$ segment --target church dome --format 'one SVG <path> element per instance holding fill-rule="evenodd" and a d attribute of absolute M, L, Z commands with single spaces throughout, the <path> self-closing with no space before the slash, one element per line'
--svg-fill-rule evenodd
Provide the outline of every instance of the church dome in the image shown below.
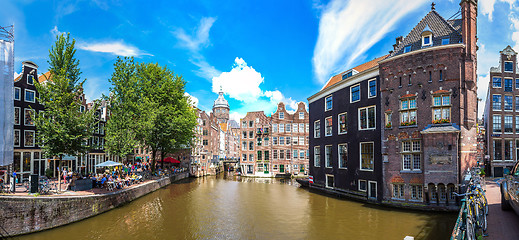
<path fill-rule="evenodd" d="M 213 109 L 214 108 L 219 108 L 221 107 L 229 109 L 230 108 L 227 100 L 224 98 L 222 90 L 220 90 L 218 98 L 214 101 Z"/>

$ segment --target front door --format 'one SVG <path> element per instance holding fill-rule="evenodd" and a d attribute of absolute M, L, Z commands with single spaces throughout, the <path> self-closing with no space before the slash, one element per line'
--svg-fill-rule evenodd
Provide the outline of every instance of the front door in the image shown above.
<path fill-rule="evenodd" d="M 376 200 L 377 196 L 377 183 L 373 181 L 369 181 L 368 197 L 371 198 L 375 198 Z"/>
<path fill-rule="evenodd" d="M 280 171 L 279 169 L 280 173 L 284 173 L 284 165 L 280 165 L 279 167 Z"/>

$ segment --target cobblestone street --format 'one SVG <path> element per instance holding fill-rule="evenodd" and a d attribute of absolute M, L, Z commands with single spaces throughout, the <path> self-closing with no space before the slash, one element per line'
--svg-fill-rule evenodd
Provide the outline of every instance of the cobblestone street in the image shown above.
<path fill-rule="evenodd" d="M 501 202 L 500 189 L 498 183 L 501 179 L 486 179 L 486 193 L 489 206 L 488 225 L 488 236 L 484 239 L 502 240 L 515 239 L 519 239 L 519 216 L 515 214 L 514 210 L 509 211 L 505 211 L 501 210 Z"/>

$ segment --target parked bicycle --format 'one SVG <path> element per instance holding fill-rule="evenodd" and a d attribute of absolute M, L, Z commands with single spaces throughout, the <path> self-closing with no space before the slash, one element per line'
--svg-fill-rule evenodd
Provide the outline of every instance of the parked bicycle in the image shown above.
<path fill-rule="evenodd" d="M 453 193 L 459 197 L 465 197 L 460 201 L 465 202 L 467 210 L 465 220 L 465 225 L 466 239 L 470 240 L 477 239 L 476 234 L 481 235 L 485 235 L 487 228 L 488 203 L 483 190 L 479 184 L 474 184 L 470 186 L 470 192 L 462 194 Z M 478 232 L 481 231 L 481 234 Z"/>

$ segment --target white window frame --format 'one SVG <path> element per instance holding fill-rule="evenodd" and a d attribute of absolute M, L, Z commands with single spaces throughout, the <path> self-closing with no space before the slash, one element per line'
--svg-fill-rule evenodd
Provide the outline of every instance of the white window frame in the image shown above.
<path fill-rule="evenodd" d="M 514 67 L 513 61 L 505 61 L 503 64 L 503 72 L 509 72 L 507 73 L 513 72 L 515 65 Z M 513 63 L 512 64 L 512 71 L 506 71 L 506 68 L 505 67 L 507 62 Z"/>
<path fill-rule="evenodd" d="M 338 144 L 337 150 L 338 156 L 337 155 L 338 163 L 338 168 L 341 169 L 347 169 L 348 155 L 349 155 L 348 152 L 349 154 L 348 148 L 348 144 L 346 143 L 340 143 L 342 144 Z M 347 160 L 346 158 L 346 166 L 342 166 L 341 161 L 341 152 L 340 150 L 341 146 L 345 146 L 346 148 L 346 154 L 347 152 L 346 156 Z"/>
<path fill-rule="evenodd" d="M 377 110 L 376 109 L 376 105 L 371 105 L 373 106 L 361 107 L 363 108 L 358 108 L 358 130 L 374 130 L 376 129 L 377 122 L 376 117 Z M 369 114 L 369 108 L 374 108 L 374 115 L 375 113 L 374 119 L 374 123 L 375 121 L 374 127 L 370 128 L 369 125 L 370 125 L 368 112 Z M 361 120 L 360 116 L 361 117 L 360 113 L 362 109 L 366 109 L 366 128 L 364 129 L 362 127 Z"/>
<path fill-rule="evenodd" d="M 333 181 L 336 181 L 335 180 L 334 177 L 334 175 L 330 174 L 325 174 L 325 187 L 331 189 L 335 188 L 334 187 L 334 182 L 333 182 L 331 187 L 330 185 L 329 187 L 328 177 L 332 177 Z"/>
<path fill-rule="evenodd" d="M 432 34 L 426 34 L 428 35 L 423 35 L 422 38 L 422 47 L 432 46 L 433 42 L 433 39 Z M 429 37 L 429 43 L 427 44 L 425 44 L 425 38 L 428 37 Z"/>
<path fill-rule="evenodd" d="M 36 116 L 36 111 L 34 109 L 28 108 L 24 108 L 23 117 L 24 124 L 22 125 L 27 126 L 35 126 L 34 123 L 34 119 Z M 26 124 L 25 121 L 26 117 L 27 113 L 26 115 L 27 111 L 25 110 L 28 110 L 33 113 L 33 115 L 32 120 L 33 124 Z"/>
<path fill-rule="evenodd" d="M 17 87 L 14 87 L 14 89 L 13 96 L 14 100 L 20 101 L 21 99 L 21 88 Z M 16 92 L 18 89 L 19 95 L 18 93 L 18 98 L 16 98 Z"/>
<path fill-rule="evenodd" d="M 30 74 L 29 75 L 28 73 L 27 78 L 26 80 L 28 85 L 34 85 L 35 78 L 33 78 L 35 77 Z M 29 78 L 32 77 L 33 81 L 33 83 L 29 83 Z"/>
<path fill-rule="evenodd" d="M 377 97 L 377 84 L 376 79 L 371 79 L 373 80 L 368 80 L 368 85 L 367 89 L 368 93 L 368 99 L 370 98 L 374 98 Z M 370 88 L 370 84 L 371 82 L 375 82 L 375 95 L 371 95 Z"/>
<path fill-rule="evenodd" d="M 361 99 L 361 89 L 360 84 L 357 84 L 350 87 L 350 103 L 352 103 L 359 102 Z M 359 92 L 358 90 L 359 95 L 359 99 L 355 101 L 353 101 L 353 96 L 352 92 L 353 88 L 357 87 L 358 86 L 359 88 Z"/>
<path fill-rule="evenodd" d="M 404 172 L 421 172 L 422 170 L 423 159 L 422 152 L 422 147 L 421 143 L 423 143 L 419 140 L 409 140 L 407 141 L 402 141 L 401 144 L 401 163 L 402 165 L 401 170 Z M 420 161 L 419 165 L 420 165 L 418 169 L 414 168 L 414 158 L 415 154 L 420 156 Z M 410 156 L 410 168 L 408 169 L 405 168 L 404 159 L 405 154 Z M 409 143 L 409 148 L 408 150 L 404 149 L 404 143 Z M 417 151 L 415 148 L 415 143 L 419 143 L 418 144 L 419 149 Z"/>
<path fill-rule="evenodd" d="M 338 122 L 337 120 L 338 124 L 338 135 L 347 134 L 348 130 L 347 112 L 345 112 L 338 114 L 338 118 L 337 116 Z M 341 125 L 340 119 L 341 115 L 346 115 L 346 131 L 342 132 L 341 133 L 341 128 L 340 123 Z"/>
<path fill-rule="evenodd" d="M 374 171 L 375 159 L 375 148 L 374 141 L 369 141 L 371 142 L 360 142 L 359 145 L 359 170 L 362 171 L 370 171 L 370 172 Z M 362 168 L 362 145 L 365 144 L 369 144 L 369 143 L 373 144 L 373 169 L 366 169 Z"/>
<path fill-rule="evenodd" d="M 319 138 L 321 137 L 320 134 L 321 136 L 320 132 L 321 132 L 320 120 L 316 120 L 315 122 L 314 120 L 314 138 Z M 316 126 L 319 126 L 319 128 L 317 131 Z"/>
<path fill-rule="evenodd" d="M 491 82 L 492 89 L 493 88 L 503 88 L 504 83 L 503 82 L 503 78 L 501 77 L 492 77 Z M 495 87 L 494 84 L 494 78 L 496 78 L 500 79 L 500 85 L 499 87 Z"/>
<path fill-rule="evenodd" d="M 368 188 L 368 184 L 367 180 L 359 179 L 358 180 L 358 190 L 362 192 L 367 192 Z M 359 183 L 364 182 L 365 182 L 366 189 L 361 189 L 361 184 Z"/>
<path fill-rule="evenodd" d="M 24 96 L 24 101 L 26 102 L 35 103 L 36 96 L 36 92 L 32 90 L 29 89 L 25 89 Z M 27 95 L 27 92 L 32 92 L 34 95 L 34 99 L 33 101 L 29 101 L 26 99 Z"/>
<path fill-rule="evenodd" d="M 392 183 L 392 199 L 404 200 L 405 198 L 405 184 L 403 183 Z M 395 192 L 395 187 L 397 187 L 398 192 Z"/>
<path fill-rule="evenodd" d="M 278 115 L 279 119 L 284 119 L 284 112 L 279 112 Z"/>
<path fill-rule="evenodd" d="M 16 117 L 16 109 L 18 109 L 18 123 L 16 123 L 15 118 L 13 118 L 14 124 L 15 125 L 21 125 L 22 118 L 23 114 L 21 112 L 21 108 L 19 107 L 14 107 L 14 117 Z"/>
<path fill-rule="evenodd" d="M 14 147 L 20 147 L 21 145 L 21 133 L 20 129 L 14 129 L 14 133 L 18 132 L 18 144 L 15 143 L 17 142 L 14 142 Z M 16 134 L 13 134 L 13 138 L 15 135 Z M 14 141 L 14 138 L 13 139 Z"/>
<path fill-rule="evenodd" d="M 299 119 L 304 119 L 304 112 L 299 112 Z"/>
<path fill-rule="evenodd" d="M 33 130 L 24 130 L 24 147 L 35 147 L 35 131 Z M 27 132 L 32 132 L 33 134 L 33 138 L 32 145 L 25 145 L 26 140 L 25 133 Z"/>
<path fill-rule="evenodd" d="M 285 128 L 285 132 L 288 133 L 290 133 L 291 132 L 292 124 L 288 123 L 289 124 L 286 124 Z"/>
<path fill-rule="evenodd" d="M 375 181 L 368 181 L 367 184 L 368 184 L 367 187 L 368 193 L 367 191 L 368 195 L 368 198 L 375 199 L 378 197 L 378 183 Z M 376 189 L 374 198 L 373 196 L 369 196 L 371 192 L 371 183 L 375 183 L 375 187 Z"/>
<path fill-rule="evenodd" d="M 327 111 L 329 111 L 333 109 L 333 95 L 329 95 L 325 97 L 325 102 L 324 100 L 325 107 L 324 105 L 325 109 L 325 113 Z M 331 104 L 330 108 L 328 108 L 327 103 L 329 98 L 331 98 Z"/>
<path fill-rule="evenodd" d="M 313 164 L 314 162 L 314 167 L 319 167 L 321 166 L 320 162 L 321 164 L 320 150 L 320 146 L 314 146 L 314 159 Z M 319 156 L 319 161 L 316 161 L 317 156 Z M 319 164 L 316 164 L 317 163 Z"/>
<path fill-rule="evenodd" d="M 325 118 L 325 135 L 326 137 L 334 135 L 333 134 L 333 120 L 332 116 Z M 327 127 L 330 127 L 331 129 L 329 134 L 328 135 Z M 329 118 L 331 121 L 331 122 L 329 126 L 327 126 Z"/>
<path fill-rule="evenodd" d="M 279 132 L 280 133 L 284 133 L 285 131 L 285 125 L 280 123 L 278 126 Z"/>
<path fill-rule="evenodd" d="M 294 133 L 298 133 L 298 124 L 297 123 L 293 123 L 292 126 L 292 132 Z"/>

